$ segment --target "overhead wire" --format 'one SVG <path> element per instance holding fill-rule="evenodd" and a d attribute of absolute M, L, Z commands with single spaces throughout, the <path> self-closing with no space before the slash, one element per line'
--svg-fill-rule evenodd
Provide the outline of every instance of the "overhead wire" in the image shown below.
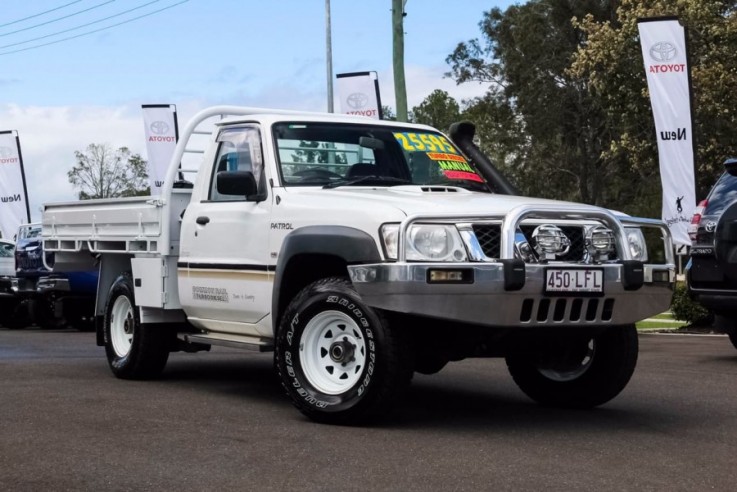
<path fill-rule="evenodd" d="M 183 0 L 178 2 L 148 13 L 114 24 L 76 35 L 37 45 L 1 53 L 0 56 L 22 52 L 60 43 L 66 41 L 97 33 L 135 21 L 158 13 L 172 8 L 187 2 L 190 0 Z M 74 28 L 68 30 L 53 34 L 56 35 L 73 30 L 78 29 Z M 49 35 L 34 39 L 36 40 L 45 38 L 53 35 Z M 19 44 L 25 44 L 25 42 L 17 43 L 7 46 L 13 46 Z M 122 13 L 110 17 L 110 18 L 120 16 Z M 90 25 L 100 21 L 96 21 L 86 25 Z M 86 26 L 79 26 L 78 28 L 84 27 Z M 137 8 L 145 6 L 143 5 Z"/>
<path fill-rule="evenodd" d="M 71 28 L 45 35 L 23 41 L 0 46 L 0 49 L 2 49 L 20 45 L 44 39 L 62 34 L 73 31 L 117 17 L 145 7 L 160 1 L 161 0 L 153 0 L 149 2 L 119 13 L 94 21 Z"/>
<path fill-rule="evenodd" d="M 0 24 L 0 28 L 18 23 L 47 14 L 48 13 L 56 11 L 64 8 L 70 5 L 81 2 L 83 0 L 76 0 L 55 8 L 46 10 L 37 14 L 36 14 L 12 21 L 4 24 Z"/>
<path fill-rule="evenodd" d="M 2 37 L 36 28 L 56 22 L 90 11 L 110 3 L 114 2 L 116 0 L 109 0 L 85 9 L 54 19 L 38 24 L 21 29 L 5 33 L 0 34 L 0 37 Z"/>

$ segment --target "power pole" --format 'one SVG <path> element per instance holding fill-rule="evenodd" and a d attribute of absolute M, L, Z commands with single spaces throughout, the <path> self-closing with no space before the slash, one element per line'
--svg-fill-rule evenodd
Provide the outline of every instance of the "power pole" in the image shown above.
<path fill-rule="evenodd" d="M 327 104 L 329 113 L 334 113 L 333 100 L 333 76 L 332 59 L 331 36 L 331 23 L 330 4 L 330 0 L 325 0 L 326 30 L 326 48 L 327 70 L 327 97 L 328 99 Z"/>
<path fill-rule="evenodd" d="M 393 51 L 393 63 L 394 81 L 396 104 L 396 120 L 405 122 L 408 120 L 407 103 L 404 63 L 404 42 L 403 19 L 406 14 L 404 10 L 407 0 L 392 0 Z"/>

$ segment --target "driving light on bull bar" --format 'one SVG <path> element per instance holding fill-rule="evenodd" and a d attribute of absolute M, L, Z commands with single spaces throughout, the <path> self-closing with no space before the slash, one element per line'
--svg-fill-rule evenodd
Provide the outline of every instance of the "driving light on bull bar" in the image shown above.
<path fill-rule="evenodd" d="M 532 238 L 536 252 L 543 258 L 548 259 L 553 259 L 559 255 L 563 255 L 569 251 L 571 243 L 568 238 L 558 226 L 551 224 L 544 224 L 537 227 L 532 234 Z"/>
<path fill-rule="evenodd" d="M 606 260 L 610 254 L 615 253 L 615 239 L 612 230 L 602 225 L 598 225 L 587 230 L 585 236 L 585 246 L 588 253 L 593 260 Z"/>

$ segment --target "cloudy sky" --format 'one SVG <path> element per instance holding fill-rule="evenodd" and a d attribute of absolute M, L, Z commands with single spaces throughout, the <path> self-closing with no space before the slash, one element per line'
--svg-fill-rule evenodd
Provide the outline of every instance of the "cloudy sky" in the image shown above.
<path fill-rule="evenodd" d="M 125 146 L 146 157 L 141 104 L 176 104 L 181 127 L 193 113 L 213 104 L 228 104 L 323 111 L 327 110 L 325 0 L 3 0 L 0 15 L 0 130 L 18 130 L 25 166 L 32 220 L 39 220 L 41 203 L 76 199 L 76 193 L 68 182 L 67 173 L 75 164 L 74 150 L 83 150 L 91 143 Z M 487 87 L 477 84 L 457 85 L 442 75 L 450 69 L 444 60 L 459 42 L 478 37 L 483 12 L 495 6 L 506 8 L 512 0 L 407 0 L 405 23 L 405 63 L 409 108 L 418 104 L 434 89 L 444 89 L 459 100 L 483 94 Z M 378 73 L 382 102 L 393 107 L 391 0 L 331 0 L 333 72 L 338 73 L 373 70 Z"/>

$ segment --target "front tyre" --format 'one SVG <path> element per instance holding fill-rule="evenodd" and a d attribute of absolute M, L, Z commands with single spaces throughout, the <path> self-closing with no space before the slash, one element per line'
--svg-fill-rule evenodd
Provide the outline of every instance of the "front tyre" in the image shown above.
<path fill-rule="evenodd" d="M 638 340 L 635 325 L 612 326 L 596 336 L 575 338 L 562 343 L 550 345 L 544 349 L 509 355 L 506 359 L 509 371 L 517 385 L 527 396 L 544 405 L 572 408 L 591 408 L 607 402 L 620 393 L 628 383 L 635 369 L 638 353 Z"/>
<path fill-rule="evenodd" d="M 714 324 L 717 329 L 727 334 L 733 346 L 737 349 L 737 315 L 734 313 L 716 314 Z"/>
<path fill-rule="evenodd" d="M 141 325 L 130 274 L 125 273 L 117 278 L 110 290 L 107 301 L 104 318 L 104 333 L 105 349 L 110 368 L 116 377 L 124 379 L 147 379 L 156 377 L 162 372 L 167 362 L 173 332 L 166 327 Z"/>
<path fill-rule="evenodd" d="M 403 339 L 381 313 L 364 304 L 349 282 L 341 278 L 329 278 L 317 281 L 303 289 L 290 303 L 281 321 L 276 341 L 276 366 L 283 386 L 296 407 L 307 416 L 319 422 L 349 424 L 358 423 L 387 412 L 409 383 L 412 375 L 412 367 Z"/>

